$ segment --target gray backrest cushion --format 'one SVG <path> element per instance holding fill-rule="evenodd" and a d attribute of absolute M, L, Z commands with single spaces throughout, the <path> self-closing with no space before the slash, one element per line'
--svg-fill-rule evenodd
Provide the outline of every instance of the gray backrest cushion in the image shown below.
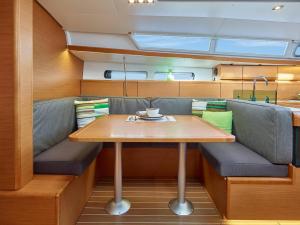
<path fill-rule="evenodd" d="M 74 103 L 75 97 L 71 97 L 69 98 L 56 99 L 52 100 L 40 101 L 34 103 L 33 114 L 33 129 L 34 151 L 35 156 L 57 144 L 68 137 L 69 134 L 76 129 L 76 120 Z"/>
<path fill-rule="evenodd" d="M 145 98 L 141 98 L 121 97 L 112 97 L 110 98 L 109 99 L 109 110 L 110 114 L 134 114 L 138 111 L 144 111 L 146 108 L 150 108 L 150 100 Z"/>
<path fill-rule="evenodd" d="M 270 162 L 280 164 L 287 164 L 292 162 L 293 142 L 292 112 L 286 108 L 269 104 L 235 100 L 227 100 L 227 109 L 233 111 L 233 123 L 234 133 L 238 141 L 247 147 L 269 160 Z"/>
<path fill-rule="evenodd" d="M 154 108 L 159 108 L 161 114 L 170 115 L 191 115 L 192 113 L 192 99 L 190 98 L 156 98 L 151 100 L 151 107 Z"/>

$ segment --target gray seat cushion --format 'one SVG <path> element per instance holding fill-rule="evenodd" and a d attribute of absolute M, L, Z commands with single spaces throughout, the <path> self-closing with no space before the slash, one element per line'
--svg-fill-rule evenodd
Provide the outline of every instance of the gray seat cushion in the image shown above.
<path fill-rule="evenodd" d="M 156 98 L 151 100 L 151 107 L 154 108 L 158 108 L 160 109 L 160 113 L 166 115 L 191 115 L 192 113 L 192 99 L 186 98 Z"/>
<path fill-rule="evenodd" d="M 42 152 L 57 144 L 68 137 L 68 135 L 76 129 L 76 124 L 75 109 L 74 104 L 75 96 L 70 98 L 66 98 L 50 100 L 35 102 L 33 110 L 33 130 L 34 152 L 35 157 Z"/>
<path fill-rule="evenodd" d="M 254 151 L 273 163 L 282 164 L 288 164 L 292 162 L 293 146 L 292 112 L 285 108 L 269 104 L 245 101 L 231 100 L 227 100 L 227 109 L 233 111 L 233 129 L 238 141 L 242 144 Z"/>
<path fill-rule="evenodd" d="M 109 108 L 110 114 L 136 114 L 137 111 L 143 111 L 147 108 L 150 108 L 150 101 L 149 99 L 141 98 L 120 97 L 115 97 L 113 98 L 109 98 Z"/>
<path fill-rule="evenodd" d="M 288 176 L 288 165 L 281 165 L 273 164 L 261 156 L 250 149 L 237 142 L 233 143 L 201 143 L 202 152 L 204 156 L 213 167 L 221 176 L 228 177 L 284 177 Z"/>
<path fill-rule="evenodd" d="M 75 175 L 80 176 L 84 171 L 91 163 L 97 156 L 101 150 L 102 146 L 97 143 L 86 143 L 72 142 L 67 139 L 54 146 L 45 151 L 34 158 L 34 172 L 37 174 L 52 174 Z"/>

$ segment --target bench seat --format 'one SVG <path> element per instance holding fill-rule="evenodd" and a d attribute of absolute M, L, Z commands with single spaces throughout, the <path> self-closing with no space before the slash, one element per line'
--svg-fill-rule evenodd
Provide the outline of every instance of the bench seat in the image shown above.
<path fill-rule="evenodd" d="M 52 147 L 38 155 L 34 159 L 34 170 L 35 174 L 56 174 L 73 175 L 80 176 L 85 170 L 95 159 L 101 150 L 102 148 L 102 144 L 94 143 L 84 143 L 72 142 L 67 139 Z"/>
<path fill-rule="evenodd" d="M 201 143 L 201 149 L 202 153 L 207 160 L 211 165 L 221 176 L 226 177 L 288 177 L 288 165 L 273 164 L 263 157 L 245 146 L 237 142 L 234 143 Z"/>

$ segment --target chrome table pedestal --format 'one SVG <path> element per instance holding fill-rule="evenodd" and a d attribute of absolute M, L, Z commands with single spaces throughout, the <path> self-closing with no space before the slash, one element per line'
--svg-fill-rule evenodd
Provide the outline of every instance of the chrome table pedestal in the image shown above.
<path fill-rule="evenodd" d="M 185 199 L 185 193 L 186 173 L 186 143 L 179 143 L 179 158 L 178 179 L 178 198 L 174 199 L 169 202 L 169 207 L 172 211 L 174 213 L 177 215 L 188 215 L 192 214 L 194 209 L 192 203 L 189 201 Z"/>
<path fill-rule="evenodd" d="M 115 191 L 114 195 L 115 195 L 114 199 L 110 200 L 106 206 L 105 209 L 110 215 L 121 215 L 125 213 L 130 209 L 131 203 L 127 200 L 122 198 L 122 143 L 115 143 L 115 164 L 114 185 Z"/>

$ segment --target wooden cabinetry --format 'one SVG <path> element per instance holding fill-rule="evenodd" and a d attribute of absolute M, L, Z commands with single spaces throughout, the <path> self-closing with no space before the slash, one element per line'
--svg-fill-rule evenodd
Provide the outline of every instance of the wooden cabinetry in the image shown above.
<path fill-rule="evenodd" d="M 243 88 L 243 86 L 242 81 L 222 81 L 220 82 L 221 88 L 221 98 L 231 99 L 234 98 L 234 91 L 237 90 L 242 90 Z"/>
<path fill-rule="evenodd" d="M 207 98 L 211 97 L 212 98 L 220 98 L 220 82 L 208 81 L 195 81 L 191 82 L 187 81 L 186 82 L 182 81 L 181 83 L 180 81 L 180 97 L 200 97 Z"/>
<path fill-rule="evenodd" d="M 92 80 L 82 80 L 81 83 L 81 95 L 86 96 L 125 96 L 125 83 L 124 81 L 120 81 Z M 127 95 L 130 96 L 137 96 L 137 81 L 128 81 L 127 84 Z"/>
<path fill-rule="evenodd" d="M 278 69 L 277 66 L 243 66 L 243 79 L 246 80 L 252 80 L 256 77 L 259 76 L 263 76 L 267 77 L 268 80 L 276 80 L 277 78 L 277 73 Z"/>
<path fill-rule="evenodd" d="M 217 67 L 218 71 L 218 76 L 220 80 L 253 80 L 255 77 L 260 76 L 265 76 L 270 80 L 275 80 L 277 79 L 278 67 L 276 66 L 251 66 L 227 65 L 220 65 Z M 300 74 L 300 70 L 299 68 L 299 72 Z"/>
<path fill-rule="evenodd" d="M 300 92 L 300 81 L 279 81 L 278 84 L 278 89 L 277 91 L 278 99 L 283 100 L 297 99 L 297 96 Z"/>
<path fill-rule="evenodd" d="M 278 80 L 281 81 L 300 81 L 300 66 L 278 66 Z"/>
<path fill-rule="evenodd" d="M 218 75 L 219 79 L 224 80 L 242 80 L 243 70 L 243 66 L 239 66 L 225 65 L 219 65 L 218 67 L 217 65 Z"/>

